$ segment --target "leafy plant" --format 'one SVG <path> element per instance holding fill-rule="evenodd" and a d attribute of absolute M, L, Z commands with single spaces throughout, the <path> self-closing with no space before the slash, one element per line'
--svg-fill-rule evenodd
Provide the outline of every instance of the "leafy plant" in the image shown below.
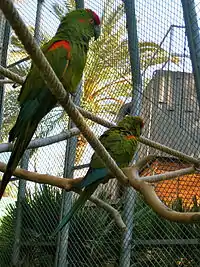
<path fill-rule="evenodd" d="M 132 241 L 132 253 L 131 258 L 132 266 L 149 266 L 156 267 L 163 266 L 199 266 L 199 253 L 198 246 L 179 244 L 179 240 L 185 240 L 198 238 L 200 231 L 199 227 L 194 225 L 179 224 L 170 222 L 159 217 L 139 198 L 138 198 L 133 216 L 134 216 L 134 235 Z M 82 210 L 78 212 L 72 221 L 70 222 L 68 244 L 66 248 L 66 260 L 73 266 L 110 266 L 119 266 L 119 260 L 121 248 L 121 236 L 122 232 L 118 229 L 108 213 L 92 204 L 88 203 Z M 61 201 L 61 192 L 57 189 L 47 186 L 42 186 L 33 196 L 30 191 L 26 196 L 22 203 L 22 220 L 20 242 L 20 252 L 17 266 L 52 266 L 55 259 L 56 247 L 56 238 L 52 238 L 51 234 L 57 225 L 59 220 Z M 13 250 L 13 245 L 15 241 L 15 227 L 17 210 L 15 205 L 9 205 L 7 208 L 7 213 L 3 218 L 0 227 L 0 261 L 2 267 L 10 266 Z M 121 211 L 123 207 L 123 200 L 112 205 L 116 208 Z M 98 197 L 102 196 L 105 201 L 110 202 L 109 198 L 100 192 Z"/>

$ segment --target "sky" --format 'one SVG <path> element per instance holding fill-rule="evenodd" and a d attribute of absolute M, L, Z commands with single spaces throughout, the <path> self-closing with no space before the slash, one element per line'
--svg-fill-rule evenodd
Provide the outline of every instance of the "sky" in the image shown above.
<path fill-rule="evenodd" d="M 154 42 L 158 44 L 161 42 L 171 25 L 183 26 L 184 24 L 182 10 L 181 1 L 175 0 L 167 1 L 169 0 L 136 0 L 136 12 L 138 31 L 138 35 L 139 41 Z M 54 174 L 58 172 L 62 164 L 61 158 L 63 157 L 63 151 L 66 143 L 61 143 L 48 147 L 48 149 L 42 149 L 43 152 L 39 154 L 39 160 L 41 163 L 38 167 L 38 171 L 47 172 L 51 164 L 51 169 Z M 42 16 L 41 31 L 44 32 L 50 36 L 53 36 L 59 24 L 59 20 L 53 12 L 52 5 L 55 3 L 63 4 L 64 0 L 45 0 L 42 11 Z M 25 0 L 16 6 L 19 11 L 26 24 L 34 26 L 35 22 L 35 17 L 37 6 L 37 0 Z M 173 53 L 184 54 L 190 54 L 185 39 L 184 29 L 179 29 L 175 28 L 173 32 L 171 44 L 171 50 Z M 96 12 L 101 15 L 106 0 L 85 0 L 85 7 L 93 9 Z M 178 71 L 183 71 L 191 72 L 191 64 L 190 60 L 186 58 L 181 60 L 178 66 L 171 64 L 168 66 L 171 70 Z M 168 35 L 165 40 L 162 47 L 168 50 L 170 45 L 170 35 Z M 153 72 L 162 66 L 157 66 L 152 68 L 148 71 L 147 75 L 151 76 Z M 113 2 L 114 3 L 109 7 L 115 9 L 122 0 L 118 0 Z M 196 1 L 198 12 L 200 8 L 200 0 Z M 91 151 L 87 150 L 88 155 L 87 164 L 89 161 Z M 48 152 L 48 161 L 46 158 Z M 30 169 L 34 169 L 32 165 Z"/>

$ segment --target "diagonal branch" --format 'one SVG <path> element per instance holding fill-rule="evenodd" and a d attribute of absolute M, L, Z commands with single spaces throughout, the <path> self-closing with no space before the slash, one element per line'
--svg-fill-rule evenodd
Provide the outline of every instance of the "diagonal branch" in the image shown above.
<path fill-rule="evenodd" d="M 138 138 L 138 141 L 144 144 L 154 148 L 161 151 L 169 154 L 194 164 L 198 166 L 200 164 L 200 160 L 190 156 L 184 153 L 178 151 L 174 149 L 168 147 L 159 143 L 146 138 L 142 136 Z"/>

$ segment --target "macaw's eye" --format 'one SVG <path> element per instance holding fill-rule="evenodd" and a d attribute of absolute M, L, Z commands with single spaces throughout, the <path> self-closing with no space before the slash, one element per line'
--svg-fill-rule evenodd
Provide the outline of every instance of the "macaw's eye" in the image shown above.
<path fill-rule="evenodd" d="M 94 24 L 94 20 L 93 19 L 89 19 L 89 23 L 92 24 Z"/>

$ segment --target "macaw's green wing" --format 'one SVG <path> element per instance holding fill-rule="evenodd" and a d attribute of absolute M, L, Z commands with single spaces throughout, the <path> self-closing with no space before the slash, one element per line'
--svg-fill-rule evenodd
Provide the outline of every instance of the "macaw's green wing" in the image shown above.
<path fill-rule="evenodd" d="M 51 93 L 42 78 L 38 69 L 33 65 L 23 85 L 18 99 L 21 107 L 19 115 L 16 122 L 14 126 L 11 130 L 9 134 L 9 142 L 15 141 L 13 149 L 7 167 L 6 171 L 3 176 L 0 189 L 0 200 L 1 198 L 14 170 L 17 166 L 31 139 L 40 121 L 55 105 L 57 101 L 55 97 Z M 69 63 L 69 48 L 70 46 L 68 42 L 66 42 L 66 46 L 63 45 L 63 41 L 58 42 L 51 44 L 45 53 L 46 58 L 52 66 L 55 72 L 60 80 L 66 74 Z"/>
<path fill-rule="evenodd" d="M 44 53 L 47 59 L 58 77 L 62 82 L 63 77 L 65 77 L 67 72 L 67 69 L 70 63 L 70 53 L 71 47 L 69 43 L 69 42 L 62 40 L 63 41 L 58 41 L 54 43 L 53 44 L 51 40 L 49 43 L 51 44 L 46 44 L 45 46 Z M 45 89 L 45 94 L 46 93 L 48 89 L 38 69 L 35 65 L 33 65 L 21 89 L 18 99 L 20 103 L 20 105 L 22 105 L 28 100 L 32 100 L 36 98 L 40 97 L 41 91 Z M 63 43 L 67 44 L 64 47 Z"/>
<path fill-rule="evenodd" d="M 118 127 L 113 127 L 105 132 L 99 139 L 102 143 L 111 156 L 116 162 L 120 167 L 128 166 L 128 165 L 132 158 L 136 150 L 137 146 L 137 141 L 132 140 L 127 137 L 131 134 L 129 132 L 122 129 Z M 94 153 L 91 160 L 90 166 L 93 168 L 101 168 L 105 167 L 105 166 L 99 158 L 96 153 Z"/>
<path fill-rule="evenodd" d="M 9 136 L 9 141 L 14 141 L 15 138 L 20 135 L 20 132 L 26 128 L 27 122 L 33 122 L 37 125 L 42 118 L 54 107 L 56 103 L 56 98 L 52 94 L 46 85 L 37 67 L 33 65 L 23 85 L 20 93 L 18 99 L 21 107 L 19 115 L 15 125 L 11 130 Z M 69 64 L 69 56 L 70 46 L 68 42 L 64 41 L 59 41 L 55 43 L 50 42 L 48 49 L 46 48 L 45 56 L 51 65 L 59 79 L 63 77 L 67 71 L 67 67 Z M 62 46 L 63 42 L 66 42 L 66 47 Z"/>

